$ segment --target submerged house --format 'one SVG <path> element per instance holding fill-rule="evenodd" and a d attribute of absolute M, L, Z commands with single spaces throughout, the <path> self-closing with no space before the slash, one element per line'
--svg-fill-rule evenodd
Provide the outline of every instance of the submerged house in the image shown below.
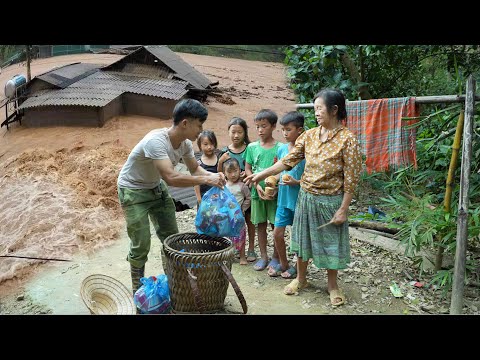
<path fill-rule="evenodd" d="M 103 126 L 110 117 L 121 115 L 140 115 L 157 117 L 163 119 L 170 119 L 177 100 L 187 97 L 205 100 L 208 94 L 218 83 L 213 83 L 203 75 L 165 46 L 140 46 L 119 60 L 107 66 L 97 64 L 75 63 L 53 69 L 36 77 L 26 84 L 26 88 L 18 107 L 23 125 L 34 127 L 57 125 L 68 126 Z M 169 187 L 178 212 L 196 206 L 196 197 L 193 187 L 181 188 Z M 185 167 L 178 171 L 187 171 Z"/>
<path fill-rule="evenodd" d="M 22 124 L 33 127 L 38 126 L 61 125 L 102 126 L 111 117 L 121 115 L 141 115 L 169 119 L 177 101 L 185 97 L 190 97 L 205 100 L 208 94 L 218 83 L 213 83 L 206 77 L 183 60 L 166 46 L 142 46 L 108 66 L 83 63 L 74 63 L 54 69 L 35 77 L 27 84 L 24 98 L 18 108 L 22 115 Z"/>

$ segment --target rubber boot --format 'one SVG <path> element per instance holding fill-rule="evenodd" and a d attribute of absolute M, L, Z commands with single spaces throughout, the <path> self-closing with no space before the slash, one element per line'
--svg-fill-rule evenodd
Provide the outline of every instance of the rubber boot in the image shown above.
<path fill-rule="evenodd" d="M 138 268 L 130 264 L 131 275 L 133 296 L 135 295 L 136 291 L 140 288 L 142 284 L 141 285 L 140 279 L 145 276 L 144 275 L 145 266 Z M 136 310 L 137 314 L 140 314 L 140 310 L 137 308 Z"/>

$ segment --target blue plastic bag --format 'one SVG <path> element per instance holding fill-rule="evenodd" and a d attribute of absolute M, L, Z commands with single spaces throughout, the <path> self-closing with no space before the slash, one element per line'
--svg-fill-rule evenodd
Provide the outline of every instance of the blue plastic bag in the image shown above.
<path fill-rule="evenodd" d="M 163 314 L 171 312 L 171 305 L 169 291 L 168 280 L 166 274 L 161 274 L 156 277 L 151 275 L 149 278 L 142 277 L 140 280 L 143 284 L 136 292 L 134 296 L 134 304 L 140 309 L 142 314 Z"/>
<path fill-rule="evenodd" d="M 212 236 L 229 237 L 233 237 L 240 236 L 241 231 L 245 224 L 245 220 L 240 206 L 235 198 L 227 188 L 221 189 L 217 187 L 211 187 L 203 196 L 196 216 L 195 223 L 196 229 L 198 233 Z"/>

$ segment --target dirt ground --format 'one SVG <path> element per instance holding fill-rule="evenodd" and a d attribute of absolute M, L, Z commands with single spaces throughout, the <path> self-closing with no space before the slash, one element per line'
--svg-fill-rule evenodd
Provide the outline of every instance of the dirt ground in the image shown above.
<path fill-rule="evenodd" d="M 128 239 L 117 199 L 116 184 L 118 173 L 132 147 L 151 129 L 170 126 L 171 121 L 137 116 L 123 116 L 110 119 L 103 128 L 67 127 L 27 128 L 16 123 L 8 130 L 4 127 L 0 129 L 0 246 L 0 254 L 70 260 L 66 262 L 8 258 L 0 258 L 0 314 L 89 314 L 79 295 L 81 281 L 90 274 L 97 273 L 113 276 L 130 288 L 129 266 L 125 258 L 128 248 Z M 352 262 L 349 268 L 340 272 L 339 282 L 349 300 L 345 306 L 334 308 L 329 304 L 325 272 L 311 266 L 309 270 L 312 287 L 295 296 L 285 296 L 282 291 L 288 280 L 269 277 L 265 271 L 255 272 L 251 265 L 239 266 L 238 261 L 233 264 L 232 272 L 247 301 L 250 314 L 401 314 L 448 313 L 448 302 L 430 288 L 418 288 L 411 285 L 411 279 L 406 278 L 405 271 L 412 275 L 411 261 L 352 238 Z M 250 127 L 249 136 L 253 141 L 257 139 L 253 126 L 253 116 L 262 108 L 270 108 L 280 115 L 295 109 L 294 95 L 287 87 L 284 65 L 277 63 L 260 62 L 186 54 L 179 55 L 213 81 L 218 81 L 223 94 L 208 99 L 209 117 L 204 126 L 216 132 L 220 147 L 228 144 L 227 123 L 232 116 L 244 117 Z M 84 54 L 33 60 L 32 77 L 54 67 L 79 61 L 106 64 L 118 60 L 118 55 Z M 162 274 L 159 240 L 153 235 L 151 255 L 146 267 L 146 276 Z M 180 232 L 194 232 L 194 209 L 177 213 Z M 233 290 L 230 286 L 224 306 L 227 313 L 240 313 L 242 308 Z M 24 65 L 13 65 L 0 73 L 0 85 L 18 73 L 27 74 Z M 480 306 L 478 295 L 473 294 L 465 308 L 465 313 L 477 313 Z M 388 288 L 392 281 L 397 281 L 405 294 L 404 298 L 394 298 Z M 278 128 L 273 136 L 282 142 L 281 132 Z M 0 122 L 6 116 L 2 112 Z"/>

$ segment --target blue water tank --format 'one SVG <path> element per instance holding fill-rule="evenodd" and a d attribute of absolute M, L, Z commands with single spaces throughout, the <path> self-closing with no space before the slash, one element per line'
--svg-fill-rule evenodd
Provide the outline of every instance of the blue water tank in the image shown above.
<path fill-rule="evenodd" d="M 19 87 L 25 84 L 26 84 L 27 81 L 25 76 L 20 74 L 21 75 L 16 75 L 11 79 L 6 82 L 4 91 L 6 98 L 11 98 L 15 96 L 16 90 Z"/>

